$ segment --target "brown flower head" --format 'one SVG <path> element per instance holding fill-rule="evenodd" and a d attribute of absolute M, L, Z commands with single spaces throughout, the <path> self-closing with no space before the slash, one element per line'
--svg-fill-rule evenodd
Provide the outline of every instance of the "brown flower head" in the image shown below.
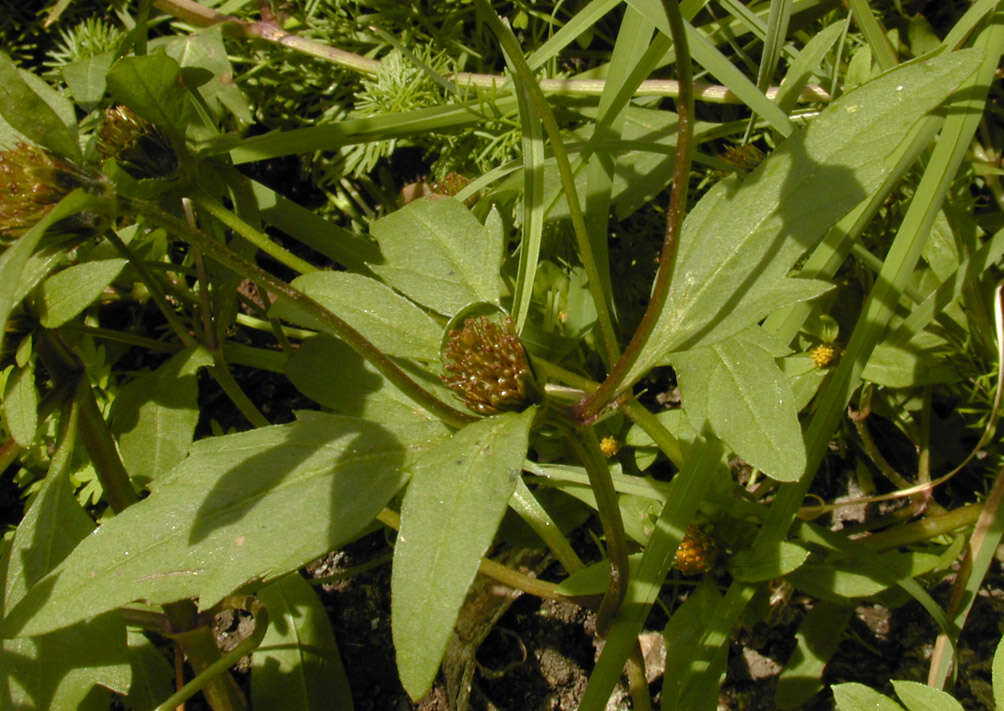
<path fill-rule="evenodd" d="M 693 575 L 702 574 L 710 570 L 713 564 L 715 555 L 715 546 L 712 538 L 696 526 L 690 526 L 675 554 L 674 566 L 684 575 Z"/>
<path fill-rule="evenodd" d="M 58 201 L 78 187 L 93 187 L 100 182 L 100 177 L 54 155 L 42 148 L 24 143 L 18 143 L 14 149 L 0 152 L 0 242 L 8 243 L 21 236 L 35 225 Z"/>
<path fill-rule="evenodd" d="M 442 358 L 446 373 L 442 377 L 443 383 L 461 397 L 468 407 L 479 413 L 488 415 L 507 410 L 519 410 L 537 399 L 532 374 L 524 347 L 514 331 L 511 319 L 507 318 L 500 324 L 484 316 L 467 318 L 462 328 L 451 330 L 443 349 Z"/>
<path fill-rule="evenodd" d="M 138 116 L 126 106 L 119 105 L 106 109 L 98 140 L 98 150 L 103 158 L 115 158 L 122 169 L 136 179 L 171 177 L 176 172 L 179 164 L 178 157 L 167 134 L 155 125 Z"/>

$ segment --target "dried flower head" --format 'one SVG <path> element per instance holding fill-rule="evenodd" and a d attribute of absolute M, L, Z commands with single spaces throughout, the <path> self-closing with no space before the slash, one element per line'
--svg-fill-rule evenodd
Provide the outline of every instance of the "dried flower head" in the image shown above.
<path fill-rule="evenodd" d="M 693 575 L 702 574 L 710 570 L 713 564 L 715 552 L 715 546 L 712 538 L 696 526 L 690 526 L 685 536 L 681 542 L 675 554 L 674 565 L 683 575 Z"/>
<path fill-rule="evenodd" d="M 761 150 L 751 143 L 727 148 L 720 157 L 727 162 L 733 165 L 739 172 L 744 173 L 751 171 L 759 165 L 763 161 L 765 156 Z"/>
<path fill-rule="evenodd" d="M 507 318 L 500 324 L 484 316 L 466 319 L 461 329 L 450 331 L 441 356 L 446 373 L 442 377 L 444 384 L 460 396 L 468 407 L 481 414 L 493 414 L 506 410 L 519 410 L 536 399 L 533 377 L 524 347 L 514 331 L 511 319 Z"/>
<path fill-rule="evenodd" d="M 178 157 L 167 134 L 157 126 L 138 116 L 126 106 L 118 105 L 106 109 L 98 140 L 98 149 L 103 158 L 115 158 L 121 168 L 135 179 L 171 177 L 178 169 Z"/>
<path fill-rule="evenodd" d="M 811 352 L 811 357 L 816 367 L 821 368 L 829 366 L 834 362 L 838 355 L 838 348 L 830 344 L 824 343 L 815 347 Z"/>
<path fill-rule="evenodd" d="M 35 225 L 58 201 L 78 187 L 92 187 L 100 183 L 100 177 L 54 155 L 42 148 L 24 143 L 18 143 L 14 149 L 0 152 L 0 242 L 9 242 L 21 236 Z"/>

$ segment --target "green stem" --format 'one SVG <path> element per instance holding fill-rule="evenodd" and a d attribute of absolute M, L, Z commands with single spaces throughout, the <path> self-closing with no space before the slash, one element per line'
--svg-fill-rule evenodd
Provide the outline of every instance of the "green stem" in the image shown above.
<path fill-rule="evenodd" d="M 256 39 L 274 43 L 370 76 L 375 75 L 382 66 L 382 62 L 290 33 L 272 24 L 260 22 L 250 22 L 234 16 L 225 14 L 190 0 L 155 0 L 153 4 L 160 10 L 201 28 L 224 23 L 230 34 L 246 39 Z M 540 80 L 540 88 L 547 94 L 574 96 L 600 96 L 605 88 L 605 79 L 580 79 L 552 78 Z M 474 87 L 495 91 L 502 89 L 507 82 L 503 76 L 480 73 L 458 72 L 447 76 L 457 87 Z M 743 100 L 725 86 L 702 83 L 694 83 L 695 99 L 708 103 L 723 104 L 743 104 Z M 674 98 L 680 95 L 680 82 L 670 79 L 652 79 L 641 82 L 633 96 L 660 96 Z M 811 84 L 804 87 L 798 97 L 801 102 L 830 101 L 830 94 L 820 86 Z M 767 98 L 773 101 L 780 88 L 775 86 L 764 91 Z"/>
<path fill-rule="evenodd" d="M 227 247 L 152 203 L 141 201 L 131 201 L 132 207 L 149 219 L 162 225 L 190 244 L 197 247 L 207 256 L 239 274 L 243 275 L 276 294 L 283 297 L 318 321 L 322 323 L 361 356 L 367 360 L 386 378 L 414 401 L 450 425 L 458 428 L 477 419 L 442 402 L 414 381 L 389 358 L 347 323 L 323 306 L 285 282 L 238 255 Z"/>
<path fill-rule="evenodd" d="M 632 699 L 634 711 L 652 711 L 652 706 L 645 669 L 645 662 L 643 653 L 639 641 L 626 661 L 629 691 Z"/>
<path fill-rule="evenodd" d="M 573 574 L 585 567 L 567 539 L 558 526 L 539 502 L 524 481 L 521 475 L 517 480 L 516 488 L 510 500 L 509 505 L 534 531 L 545 543 L 565 569 L 568 574 Z"/>
<path fill-rule="evenodd" d="M 580 427 L 573 430 L 565 426 L 567 440 L 589 475 L 590 486 L 597 503 L 597 509 L 605 535 L 610 568 L 610 582 L 597 613 L 597 631 L 601 636 L 605 636 L 623 600 L 628 583 L 629 572 L 626 536 L 615 490 L 609 469 L 600 448 L 595 433 L 591 427 Z"/>
<path fill-rule="evenodd" d="M 204 195 L 190 197 L 191 201 L 198 207 L 207 212 L 226 226 L 265 253 L 296 272 L 303 274 L 319 271 L 317 267 L 291 253 L 271 240 L 267 235 L 248 224 L 237 215 L 216 201 Z"/>
<path fill-rule="evenodd" d="M 516 38 L 485 0 L 476 0 L 485 19 L 492 29 L 513 67 L 547 134 L 558 169 L 576 240 L 578 254 L 587 275 L 588 287 L 597 312 L 597 322 L 607 364 L 615 362 L 620 355 L 610 305 L 602 287 L 603 283 L 590 241 L 588 230 L 577 193 L 566 146 L 563 141 L 555 116 L 549 104 L 526 61 Z"/>
<path fill-rule="evenodd" d="M 157 707 L 154 711 L 173 711 L 189 698 L 216 680 L 243 657 L 254 651 L 260 644 L 267 631 L 269 622 L 267 612 L 264 606 L 255 600 L 249 599 L 246 606 L 255 617 L 255 628 L 253 633 L 230 651 L 206 666 L 191 680 Z M 199 628 L 208 632 L 208 628 Z"/>
<path fill-rule="evenodd" d="M 628 346 L 598 390 L 587 397 L 573 410 L 575 419 L 584 423 L 594 422 L 604 408 L 616 398 L 625 378 L 646 346 L 667 300 L 679 248 L 679 242 L 687 198 L 693 136 L 694 101 L 692 87 L 692 70 L 684 25 L 676 0 L 667 0 L 664 4 L 676 54 L 676 62 L 681 91 L 677 102 L 678 124 L 677 148 L 674 163 L 674 174 L 663 247 L 658 270 L 648 306 Z"/>
<path fill-rule="evenodd" d="M 126 470 L 118 453 L 117 447 L 104 419 L 98 409 L 90 384 L 85 375 L 81 374 L 75 395 L 80 412 L 79 430 L 81 438 L 87 449 L 104 492 L 104 496 L 115 513 L 119 513 L 138 500 Z"/>
<path fill-rule="evenodd" d="M 155 279 L 143 260 L 138 257 L 121 239 L 113 230 L 106 230 L 105 235 L 119 253 L 123 255 L 136 270 L 143 282 L 147 287 L 153 300 L 175 334 L 185 347 L 194 347 L 197 343 L 187 327 L 180 320 L 167 300 L 165 293 L 159 280 Z"/>

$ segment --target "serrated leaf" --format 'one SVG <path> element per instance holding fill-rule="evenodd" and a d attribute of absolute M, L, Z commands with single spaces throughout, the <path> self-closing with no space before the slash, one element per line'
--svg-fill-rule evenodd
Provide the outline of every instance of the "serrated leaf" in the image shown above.
<path fill-rule="evenodd" d="M 905 711 L 902 707 L 893 700 L 862 684 L 853 682 L 834 685 L 831 688 L 839 711 Z"/>
<path fill-rule="evenodd" d="M 161 51 L 144 56 L 129 56 L 118 59 L 107 74 L 108 91 L 116 101 L 127 105 L 138 115 L 179 139 L 183 136 L 186 127 L 193 113 L 190 97 L 187 90 L 179 79 L 181 67 L 175 59 Z"/>
<path fill-rule="evenodd" d="M 779 481 L 794 481 L 802 475 L 805 465 L 805 448 L 793 395 L 787 379 L 778 367 L 772 354 L 753 342 L 737 337 L 703 348 L 673 355 L 683 395 L 684 410 L 696 430 L 705 420 L 709 422 L 716 435 L 748 463 Z"/>
<path fill-rule="evenodd" d="M 253 653 L 251 675 L 252 700 L 255 708 L 270 709 L 300 709 L 304 711 L 333 709 L 351 711 L 353 704 L 348 681 L 326 611 L 311 586 L 297 573 L 292 573 L 260 589 L 257 595 L 268 611 L 269 627 L 262 641 Z"/>
<path fill-rule="evenodd" d="M 10 434 L 19 445 L 26 447 L 31 444 L 38 426 L 37 412 L 39 397 L 35 382 L 34 358 L 30 358 L 23 367 L 15 367 L 8 378 L 4 389 L 2 405 L 3 420 Z"/>
<path fill-rule="evenodd" d="M 67 158 L 79 159 L 81 155 L 72 106 L 66 100 L 36 77 L 20 71 L 5 53 L 0 52 L 0 113 L 7 123 L 31 141 Z M 68 105 L 71 111 L 65 111 Z"/>
<path fill-rule="evenodd" d="M 345 321 L 385 354 L 430 362 L 438 361 L 442 328 L 423 311 L 385 285 L 373 279 L 348 272 L 316 272 L 298 277 L 292 282 L 293 286 L 324 306 Z M 272 307 L 270 315 L 323 331 L 329 331 L 328 327 L 281 297 Z"/>
<path fill-rule="evenodd" d="M 777 548 L 767 551 L 760 547 L 753 550 L 742 551 L 731 557 L 729 561 L 728 568 L 733 577 L 737 580 L 745 582 L 758 582 L 778 578 L 788 574 L 801 566 L 807 559 L 810 553 L 807 549 L 797 544 L 779 540 Z"/>
<path fill-rule="evenodd" d="M 666 307 L 660 312 L 648 346 L 626 375 L 625 386 L 633 384 L 668 352 L 686 350 L 721 339 L 752 324 L 777 307 L 776 296 L 769 296 L 802 253 L 815 246 L 828 228 L 876 189 L 894 167 L 889 160 L 911 125 L 941 103 L 977 66 L 982 57 L 978 51 L 962 50 L 896 68 L 834 102 L 806 127 L 785 140 L 762 164 L 742 181 L 732 177 L 719 183 L 701 199 L 686 219 Z"/>
<path fill-rule="evenodd" d="M 116 437 L 124 464 L 134 482 L 140 486 L 145 486 L 157 477 L 166 473 L 188 454 L 199 418 L 197 369 L 214 365 L 213 356 L 203 347 L 193 347 L 179 352 L 151 373 L 138 376 L 123 388 L 113 403 L 109 416 L 109 428 Z"/>
<path fill-rule="evenodd" d="M 38 292 L 39 321 L 47 328 L 57 328 L 75 317 L 100 296 L 106 286 L 114 280 L 124 267 L 128 260 L 121 258 L 113 258 L 86 262 L 69 267 L 50 276 L 42 284 Z"/>
<path fill-rule="evenodd" d="M 948 693 L 919 682 L 902 680 L 892 680 L 891 682 L 897 695 L 905 705 L 908 711 L 963 711 L 963 706 Z"/>
<path fill-rule="evenodd" d="M 318 403 L 339 413 L 380 422 L 413 422 L 419 419 L 439 422 L 433 415 L 405 395 L 376 371 L 374 367 L 340 341 L 323 334 L 303 340 L 290 357 L 285 368 L 286 375 L 298 390 Z M 442 388 L 442 393 L 446 397 L 450 392 Z"/>
<path fill-rule="evenodd" d="M 198 441 L 189 456 L 167 476 L 158 480 L 150 496 L 118 514 L 82 542 L 51 574 L 39 582 L 0 625 L 0 635 L 35 635 L 70 624 L 137 599 L 161 604 L 198 595 L 204 610 L 246 581 L 273 579 L 354 538 L 400 488 L 415 457 L 440 439 L 426 422 L 407 427 L 383 426 L 354 418 L 316 413 L 303 413 L 297 422 Z"/>
<path fill-rule="evenodd" d="M 533 407 L 521 413 L 506 413 L 475 422 L 456 432 L 452 438 L 430 451 L 415 464 L 413 478 L 401 506 L 401 526 L 395 547 L 391 583 L 391 622 L 398 669 L 402 684 L 413 700 L 420 698 L 430 688 L 468 589 L 503 517 L 527 450 L 529 429 L 534 415 Z"/>
<path fill-rule="evenodd" d="M 499 273 L 503 252 L 500 232 L 482 225 L 461 202 L 453 198 L 436 197 L 417 200 L 373 223 L 371 231 L 379 243 L 385 261 L 370 266 L 383 280 L 416 302 L 445 315 L 452 315 L 468 304 L 476 302 L 498 303 L 501 292 Z"/>

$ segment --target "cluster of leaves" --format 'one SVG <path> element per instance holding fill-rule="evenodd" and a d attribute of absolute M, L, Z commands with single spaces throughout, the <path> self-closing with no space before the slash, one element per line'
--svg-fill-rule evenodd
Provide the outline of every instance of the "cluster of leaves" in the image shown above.
<path fill-rule="evenodd" d="M 207 27 L 151 36 L 167 16 L 127 15 L 128 33 L 80 28 L 93 42 L 62 45 L 48 82 L 0 55 L 0 232 L 0 322 L 4 323 L 3 458 L 4 467 L 38 473 L 22 516 L 0 549 L 0 699 L 15 708 L 107 708 L 113 692 L 132 708 L 173 708 L 200 689 L 214 710 L 247 707 L 227 667 L 251 653 L 251 697 L 256 708 L 352 706 L 332 628 L 300 568 L 382 526 L 397 530 L 391 576 L 391 626 L 401 684 L 416 701 L 429 691 L 442 664 L 459 707 L 475 660 L 456 651 L 472 610 L 464 603 L 479 572 L 526 591 L 594 608 L 605 643 L 580 706 L 604 709 L 654 605 L 670 610 L 662 709 L 714 706 L 735 627 L 764 610 L 770 589 L 795 590 L 812 603 L 776 692 L 777 706 L 795 707 L 823 690 L 822 672 L 860 601 L 918 602 L 941 629 L 928 682 L 945 685 L 960 630 L 1004 528 L 994 517 L 1004 491 L 1001 475 L 953 500 L 934 501 L 929 483 L 953 475 L 994 435 L 999 400 L 969 399 L 985 430 L 971 455 L 944 448 L 951 430 L 933 431 L 934 405 L 961 401 L 959 382 L 986 380 L 1000 346 L 1001 296 L 994 289 L 1004 236 L 977 200 L 1000 199 L 999 169 L 966 162 L 1004 46 L 999 3 L 981 0 L 945 23 L 941 37 L 912 22 L 907 45 L 884 32 L 865 2 L 802 21 L 799 3 L 712 4 L 594 1 L 555 21 L 522 4 L 510 9 L 519 37 L 485 2 L 379 6 L 365 17 L 354 2 L 306 3 L 301 16 L 224 17 L 182 0 L 160 0 L 157 7 Z M 361 174 L 376 169 L 376 157 L 410 140 L 455 156 L 490 118 L 516 138 L 503 155 L 484 150 L 460 192 L 416 200 L 347 231 L 240 172 L 240 165 L 285 156 L 340 153 Z M 830 462 L 846 475 L 872 468 L 906 493 L 909 509 L 872 521 L 865 539 L 811 520 L 832 507 L 804 507 L 807 495 L 836 496 L 816 480 L 835 436 L 863 452 Z M 324 57 L 316 38 L 358 53 L 341 65 L 363 67 L 374 52 L 384 63 L 330 97 L 295 100 L 282 78 L 302 73 L 311 87 L 328 65 L 286 63 L 290 49 L 249 49 L 248 38 L 288 45 L 295 30 L 303 48 Z M 644 260 L 652 246 L 623 228 L 673 183 L 667 233 L 649 302 L 638 325 L 614 306 L 645 301 L 616 282 L 632 275 L 618 260 Z M 500 524 L 509 509 L 521 517 L 560 564 L 559 581 L 537 580 L 484 555 L 506 536 Z M 318 406 L 275 425 L 231 371 L 235 364 L 276 373 Z M 558 66 L 565 47 L 588 45 L 612 26 L 602 65 L 582 73 L 581 95 L 545 95 L 535 69 Z M 199 396 L 212 379 L 250 427 L 197 438 Z M 690 105 L 689 55 L 723 85 L 704 94 L 742 103 L 746 117 Z M 233 608 L 254 616 L 254 632 L 225 655 L 217 649 L 208 621 Z M 890 419 L 922 456 L 888 462 L 870 434 L 867 413 Z M 507 78 L 490 92 L 459 92 L 442 73 L 466 68 L 471 55 Z M 640 383 L 657 383 L 666 365 L 674 370 L 681 406 L 652 412 Z M 966 548 L 968 573 L 943 607 L 926 586 Z M 569 537 L 589 519 L 601 524 L 603 560 L 582 560 Z M 195 678 L 179 689 L 157 643 L 179 647 Z M 935 688 L 896 685 L 904 704 L 948 704 Z M 844 686 L 833 691 L 842 707 L 860 708 L 878 694 Z M 236 79 L 221 21 L 231 38 L 254 62 Z M 813 77 L 834 87 L 835 98 L 813 88 L 810 111 L 796 108 Z M 677 60 L 679 85 L 641 84 Z M 701 576 L 683 602 L 668 582 L 680 574 Z M 283 126 L 251 136 L 251 122 L 274 112 Z M 636 708 L 650 706 L 647 684 L 631 683 Z M 661 91 L 677 97 L 673 111 L 643 95 Z M 842 424 L 851 401 L 859 412 L 853 435 Z M 690 182 L 700 193 L 681 224 Z M 548 233 L 572 245 L 545 250 Z M 1000 135 L 991 116 L 982 134 Z"/>

